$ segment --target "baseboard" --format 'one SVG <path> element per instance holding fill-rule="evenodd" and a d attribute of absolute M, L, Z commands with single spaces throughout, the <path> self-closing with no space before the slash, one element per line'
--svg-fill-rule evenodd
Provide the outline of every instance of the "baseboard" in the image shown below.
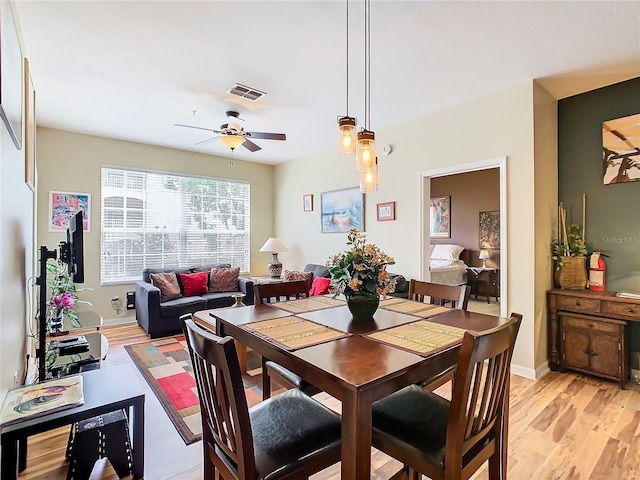
<path fill-rule="evenodd" d="M 135 316 L 128 316 L 126 317 L 122 316 L 124 317 L 119 317 L 108 319 L 104 319 L 103 322 L 102 326 L 107 326 L 122 325 L 127 324 L 136 323 L 136 319 Z"/>

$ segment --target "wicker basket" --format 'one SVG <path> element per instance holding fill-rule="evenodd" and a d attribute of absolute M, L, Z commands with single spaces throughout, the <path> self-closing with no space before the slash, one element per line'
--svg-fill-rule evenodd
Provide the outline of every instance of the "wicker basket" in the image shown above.
<path fill-rule="evenodd" d="M 562 256 L 561 261 L 562 266 L 559 268 L 558 281 L 561 289 L 585 289 L 587 285 L 586 257 L 582 256 Z"/>

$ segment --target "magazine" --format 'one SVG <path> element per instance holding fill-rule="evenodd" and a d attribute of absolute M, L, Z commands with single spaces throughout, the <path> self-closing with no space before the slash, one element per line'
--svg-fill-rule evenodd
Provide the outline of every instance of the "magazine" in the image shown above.
<path fill-rule="evenodd" d="M 6 425 L 33 418 L 84 404 L 82 377 L 80 374 L 19 387 L 8 391 L 0 412 L 0 425 Z"/>

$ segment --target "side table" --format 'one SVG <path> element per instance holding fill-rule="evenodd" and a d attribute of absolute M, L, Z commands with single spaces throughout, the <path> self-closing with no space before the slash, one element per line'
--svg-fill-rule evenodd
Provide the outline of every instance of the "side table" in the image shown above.
<path fill-rule="evenodd" d="M 490 297 L 495 297 L 497 302 L 499 301 L 500 291 L 500 285 L 499 268 L 468 267 L 467 270 L 467 283 L 471 288 L 470 294 L 475 296 L 476 299 L 478 295 L 487 297 L 487 303 L 490 303 Z"/>

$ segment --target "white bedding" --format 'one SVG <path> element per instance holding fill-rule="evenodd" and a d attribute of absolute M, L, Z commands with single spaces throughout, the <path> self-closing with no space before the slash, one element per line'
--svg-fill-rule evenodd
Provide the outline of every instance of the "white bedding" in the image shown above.
<path fill-rule="evenodd" d="M 430 272 L 431 282 L 450 285 L 461 285 L 466 283 L 467 279 L 466 271 L 467 265 L 462 260 L 450 261 L 452 260 L 432 259 L 430 261 Z"/>

